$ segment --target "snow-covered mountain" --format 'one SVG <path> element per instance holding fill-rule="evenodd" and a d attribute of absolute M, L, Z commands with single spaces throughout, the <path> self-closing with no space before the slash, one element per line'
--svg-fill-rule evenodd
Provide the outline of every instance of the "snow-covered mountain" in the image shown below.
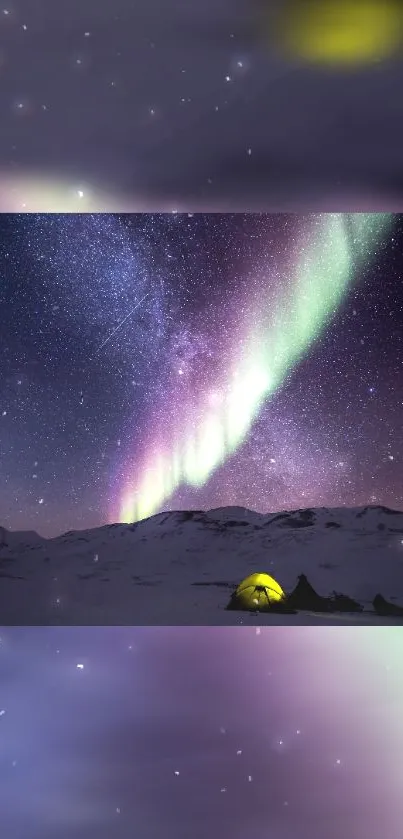
<path fill-rule="evenodd" d="M 228 507 L 206 511 L 186 511 L 162 513 L 135 524 L 113 524 L 86 531 L 72 531 L 48 540 L 33 532 L 12 532 L 0 527 L 0 624 L 128 624 L 147 625 L 276 624 L 387 623 L 370 615 L 317 617 L 301 614 L 294 616 L 229 612 L 225 609 L 234 588 L 246 576 L 258 570 L 273 575 L 287 593 L 294 589 L 299 574 L 304 573 L 320 595 L 328 596 L 334 591 L 349 595 L 369 610 L 374 597 L 379 591 L 389 600 L 403 604 L 403 512 L 381 507 L 307 509 L 289 512 L 261 514 L 239 507 Z"/>

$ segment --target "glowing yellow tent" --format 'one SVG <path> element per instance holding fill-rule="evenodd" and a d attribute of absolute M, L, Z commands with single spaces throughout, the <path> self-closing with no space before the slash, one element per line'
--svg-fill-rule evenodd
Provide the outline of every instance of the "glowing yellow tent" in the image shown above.
<path fill-rule="evenodd" d="M 281 587 L 274 578 L 264 573 L 254 573 L 242 581 L 237 588 L 232 596 L 230 608 L 234 609 L 253 610 L 267 610 L 285 600 L 286 596 Z"/>

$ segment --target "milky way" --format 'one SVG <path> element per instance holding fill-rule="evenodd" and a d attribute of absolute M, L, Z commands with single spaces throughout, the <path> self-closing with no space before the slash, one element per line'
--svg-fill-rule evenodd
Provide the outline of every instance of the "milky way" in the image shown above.
<path fill-rule="evenodd" d="M 402 450 L 402 234 L 400 217 L 373 216 L 199 215 L 169 213 L 165 215 L 2 216 L 0 221 L 1 329 L 0 433 L 2 468 L 0 523 L 12 529 L 35 529 L 47 536 L 167 509 L 207 508 L 236 504 L 264 512 L 316 505 L 334 506 L 376 503 L 402 508 L 401 466 Z M 150 491 L 147 487 L 147 473 L 160 457 L 162 466 Z"/>
<path fill-rule="evenodd" d="M 389 217 L 367 216 L 346 217 L 329 215 L 318 218 L 314 229 L 307 223 L 295 248 L 297 265 L 288 264 L 276 270 L 263 264 L 251 281 L 245 301 L 236 301 L 235 307 L 247 321 L 240 334 L 235 326 L 232 331 L 231 345 L 225 354 L 225 364 L 230 366 L 229 381 L 220 381 L 216 368 L 210 381 L 204 382 L 203 404 L 198 404 L 198 397 L 192 383 L 187 394 L 183 388 L 166 396 L 167 402 L 176 404 L 176 415 L 171 426 L 164 411 L 158 437 L 165 442 L 164 448 L 156 457 L 153 441 L 149 446 L 153 452 L 153 461 L 145 466 L 145 473 L 136 492 L 123 505 L 121 519 L 128 522 L 145 518 L 159 510 L 182 482 L 197 488 L 204 485 L 215 469 L 227 461 L 244 441 L 263 404 L 281 387 L 286 377 L 317 339 L 328 320 L 342 302 L 353 273 L 358 267 L 359 255 L 354 260 L 355 252 L 369 253 L 388 228 Z M 292 276 L 293 282 L 287 294 L 288 275 Z M 186 418 L 185 430 L 179 427 L 184 414 Z M 182 441 L 177 440 L 182 430 Z"/>
<path fill-rule="evenodd" d="M 401 757 L 403 733 L 401 713 L 402 667 L 402 629 L 372 628 L 211 628 L 29 627 L 2 629 L 0 651 L 1 698 L 0 703 L 0 833 L 10 839 L 66 839 L 73 834 L 76 839 L 131 839 L 135 833 L 145 839 L 163 836 L 169 839 L 207 838 L 262 839 L 378 839 L 380 835 L 401 839 L 402 791 Z"/>

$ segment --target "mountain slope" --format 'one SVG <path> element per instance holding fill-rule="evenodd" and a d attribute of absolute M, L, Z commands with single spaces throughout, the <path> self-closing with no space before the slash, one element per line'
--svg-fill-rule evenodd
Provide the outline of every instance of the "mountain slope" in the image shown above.
<path fill-rule="evenodd" d="M 0 528 L 0 605 L 1 623 L 26 624 L 187 624 L 319 622 L 315 619 L 275 618 L 224 612 L 232 590 L 245 576 L 255 571 L 266 571 L 275 577 L 287 592 L 294 587 L 299 574 L 304 573 L 319 593 L 326 596 L 335 591 L 348 595 L 369 608 L 374 595 L 380 591 L 387 599 L 403 602 L 403 513 L 382 507 L 342 508 L 322 508 L 263 514 L 237 507 L 206 511 L 183 511 L 162 513 L 135 524 L 114 524 L 87 531 L 72 531 L 52 539 L 45 539 L 32 532 L 16 533 Z M 341 616 L 334 616 L 336 624 Z"/>

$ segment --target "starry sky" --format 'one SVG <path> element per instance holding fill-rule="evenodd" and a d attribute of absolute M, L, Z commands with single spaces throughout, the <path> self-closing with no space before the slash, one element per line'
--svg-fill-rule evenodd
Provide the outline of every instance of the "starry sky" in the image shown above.
<path fill-rule="evenodd" d="M 1 211 L 108 210 L 112 211 L 215 210 L 400 210 L 402 198 L 402 63 L 399 49 L 370 65 L 337 68 L 300 59 L 284 45 L 279 33 L 292 26 L 299 0 L 204 0 L 198 3 L 179 0 L 72 0 L 64 4 L 49 0 L 5 0 L 0 12 L 1 128 L 0 147 Z M 312 27 L 321 5 L 310 0 Z M 356 4 L 368 7 L 369 0 L 349 0 L 342 8 Z M 342 6 L 334 3 L 333 24 Z M 366 12 L 359 31 L 365 32 Z M 382 9 L 395 1 L 383 1 Z"/>
<path fill-rule="evenodd" d="M 11 530 L 35 530 L 44 536 L 142 518 L 162 510 L 241 506 L 265 512 L 306 507 L 381 504 L 402 510 L 403 347 L 402 222 L 399 216 L 169 214 L 153 215 L 2 215 L 0 219 L 0 340 L 2 371 L 0 382 L 0 524 Z"/>
<path fill-rule="evenodd" d="M 0 652 L 1 693 L 0 830 L 9 839 L 66 839 L 73 834 L 78 839 L 128 839 L 134 835 L 180 839 L 230 836 L 254 839 L 377 839 L 381 835 L 401 839 L 402 809 L 401 758 L 403 731 L 401 713 L 402 665 L 400 628 L 240 628 L 155 628 L 22 627 L 2 629 Z"/>

